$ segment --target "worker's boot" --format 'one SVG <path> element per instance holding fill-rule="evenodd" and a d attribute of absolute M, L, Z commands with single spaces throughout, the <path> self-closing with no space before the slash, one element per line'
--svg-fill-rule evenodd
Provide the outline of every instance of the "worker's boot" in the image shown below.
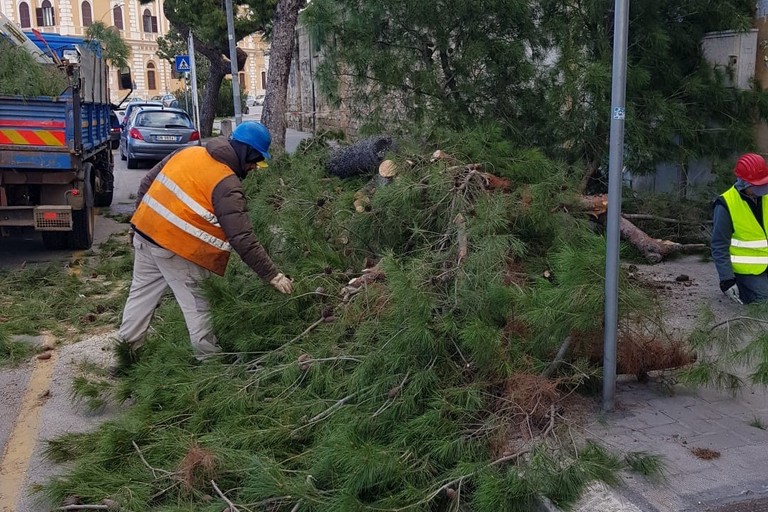
<path fill-rule="evenodd" d="M 108 373 L 110 377 L 115 378 L 126 375 L 130 369 L 138 360 L 139 350 L 134 350 L 129 342 L 119 341 L 114 345 L 115 360 L 115 364 L 108 367 Z"/>

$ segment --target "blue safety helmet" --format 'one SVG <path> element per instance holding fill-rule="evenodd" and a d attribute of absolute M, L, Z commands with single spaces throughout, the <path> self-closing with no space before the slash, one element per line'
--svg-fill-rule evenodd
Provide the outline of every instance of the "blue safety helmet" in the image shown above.
<path fill-rule="evenodd" d="M 254 121 L 247 121 L 238 125 L 232 133 L 231 138 L 247 145 L 258 151 L 263 155 L 265 159 L 270 159 L 271 157 L 268 151 L 271 143 L 271 136 L 267 128 L 261 123 Z"/>

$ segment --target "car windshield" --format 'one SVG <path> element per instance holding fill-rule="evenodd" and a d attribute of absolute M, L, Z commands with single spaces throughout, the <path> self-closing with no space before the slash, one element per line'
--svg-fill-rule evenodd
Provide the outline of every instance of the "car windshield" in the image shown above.
<path fill-rule="evenodd" d="M 178 112 L 160 111 L 152 111 L 148 112 L 140 112 L 137 117 L 135 125 L 141 127 L 166 128 L 192 128 L 192 124 L 190 119 L 186 114 Z"/>

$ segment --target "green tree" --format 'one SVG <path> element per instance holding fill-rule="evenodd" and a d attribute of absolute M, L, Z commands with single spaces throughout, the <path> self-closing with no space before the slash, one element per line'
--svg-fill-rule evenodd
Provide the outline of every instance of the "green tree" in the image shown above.
<path fill-rule="evenodd" d="M 742 0 L 650 0 L 645 2 L 631 2 L 628 50 L 626 164 L 637 173 L 651 172 L 660 161 L 674 162 L 683 166 L 698 158 L 709 158 L 714 161 L 754 146 L 754 123 L 768 112 L 768 98 L 756 83 L 746 92 L 728 86 L 729 70 L 716 69 L 704 59 L 700 42 L 705 33 L 728 30 L 744 31 L 750 28 L 754 2 Z M 536 140 L 572 161 L 584 161 L 587 176 L 600 176 L 606 167 L 610 116 L 610 86 L 613 30 L 613 1 L 593 0 L 580 2 L 545 0 L 542 4 L 542 26 L 557 51 L 556 60 L 544 77 L 545 99 L 532 127 Z"/>
<path fill-rule="evenodd" d="M 452 0 L 417 4 L 404 0 L 314 0 L 307 9 L 306 20 L 317 43 L 323 47 L 325 59 L 318 73 L 324 93 L 340 102 L 340 89 L 370 129 L 380 129 L 405 120 L 457 127 L 489 120 L 501 123 L 511 141 L 545 148 L 549 154 L 577 164 L 587 179 L 604 169 L 608 151 L 613 25 L 613 0 L 543 0 L 531 3 L 520 0 Z M 728 70 L 715 70 L 704 60 L 699 43 L 705 32 L 748 29 L 754 2 L 744 0 L 651 0 L 631 3 L 628 65 L 626 162 L 637 172 L 650 172 L 659 161 L 672 161 L 684 165 L 699 157 L 718 158 L 753 146 L 753 123 L 768 112 L 767 96 L 756 86 L 745 92 L 727 86 Z"/>
<path fill-rule="evenodd" d="M 228 58 L 229 53 L 227 25 L 224 0 L 211 1 L 205 0 L 168 0 L 163 3 L 163 12 L 176 32 L 185 37 L 191 30 L 194 38 L 195 48 L 209 63 L 207 76 L 198 82 L 203 83 L 200 126 L 203 136 L 210 136 L 212 129 L 220 87 L 225 76 L 231 72 L 230 62 Z M 235 37 L 239 40 L 251 34 L 264 31 L 274 11 L 274 0 L 258 0 L 238 1 L 234 2 L 235 14 Z M 247 56 L 245 52 L 238 49 L 238 68 L 243 69 Z M 142 4 L 151 3 L 155 0 L 141 0 Z"/>
<path fill-rule="evenodd" d="M 124 68 L 128 63 L 128 59 L 131 55 L 131 48 L 121 36 L 119 31 L 113 27 L 107 27 L 102 21 L 96 21 L 87 28 L 86 35 L 88 39 L 99 41 L 104 50 L 105 57 L 111 64 L 119 69 Z"/>

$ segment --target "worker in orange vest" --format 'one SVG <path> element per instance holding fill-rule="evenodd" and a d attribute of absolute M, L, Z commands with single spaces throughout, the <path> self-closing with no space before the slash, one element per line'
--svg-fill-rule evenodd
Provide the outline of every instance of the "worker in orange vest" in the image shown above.
<path fill-rule="evenodd" d="M 271 137 L 266 127 L 258 122 L 248 121 L 237 126 L 229 140 L 223 137 L 213 139 L 204 146 L 186 148 L 171 154 L 153 168 L 142 180 L 137 197 L 137 208 L 131 220 L 135 253 L 133 277 L 119 332 L 118 364 L 113 373 L 135 361 L 136 351 L 143 345 L 155 309 L 167 289 L 171 289 L 185 317 L 194 356 L 201 361 L 221 351 L 213 331 L 210 316 L 210 306 L 201 289 L 201 282 L 212 273 L 223 275 L 232 249 L 264 281 L 282 293 L 289 294 L 293 291 L 292 281 L 277 269 L 266 251 L 255 237 L 247 209 L 247 204 L 241 181 L 247 174 L 270 158 L 269 149 Z"/>

